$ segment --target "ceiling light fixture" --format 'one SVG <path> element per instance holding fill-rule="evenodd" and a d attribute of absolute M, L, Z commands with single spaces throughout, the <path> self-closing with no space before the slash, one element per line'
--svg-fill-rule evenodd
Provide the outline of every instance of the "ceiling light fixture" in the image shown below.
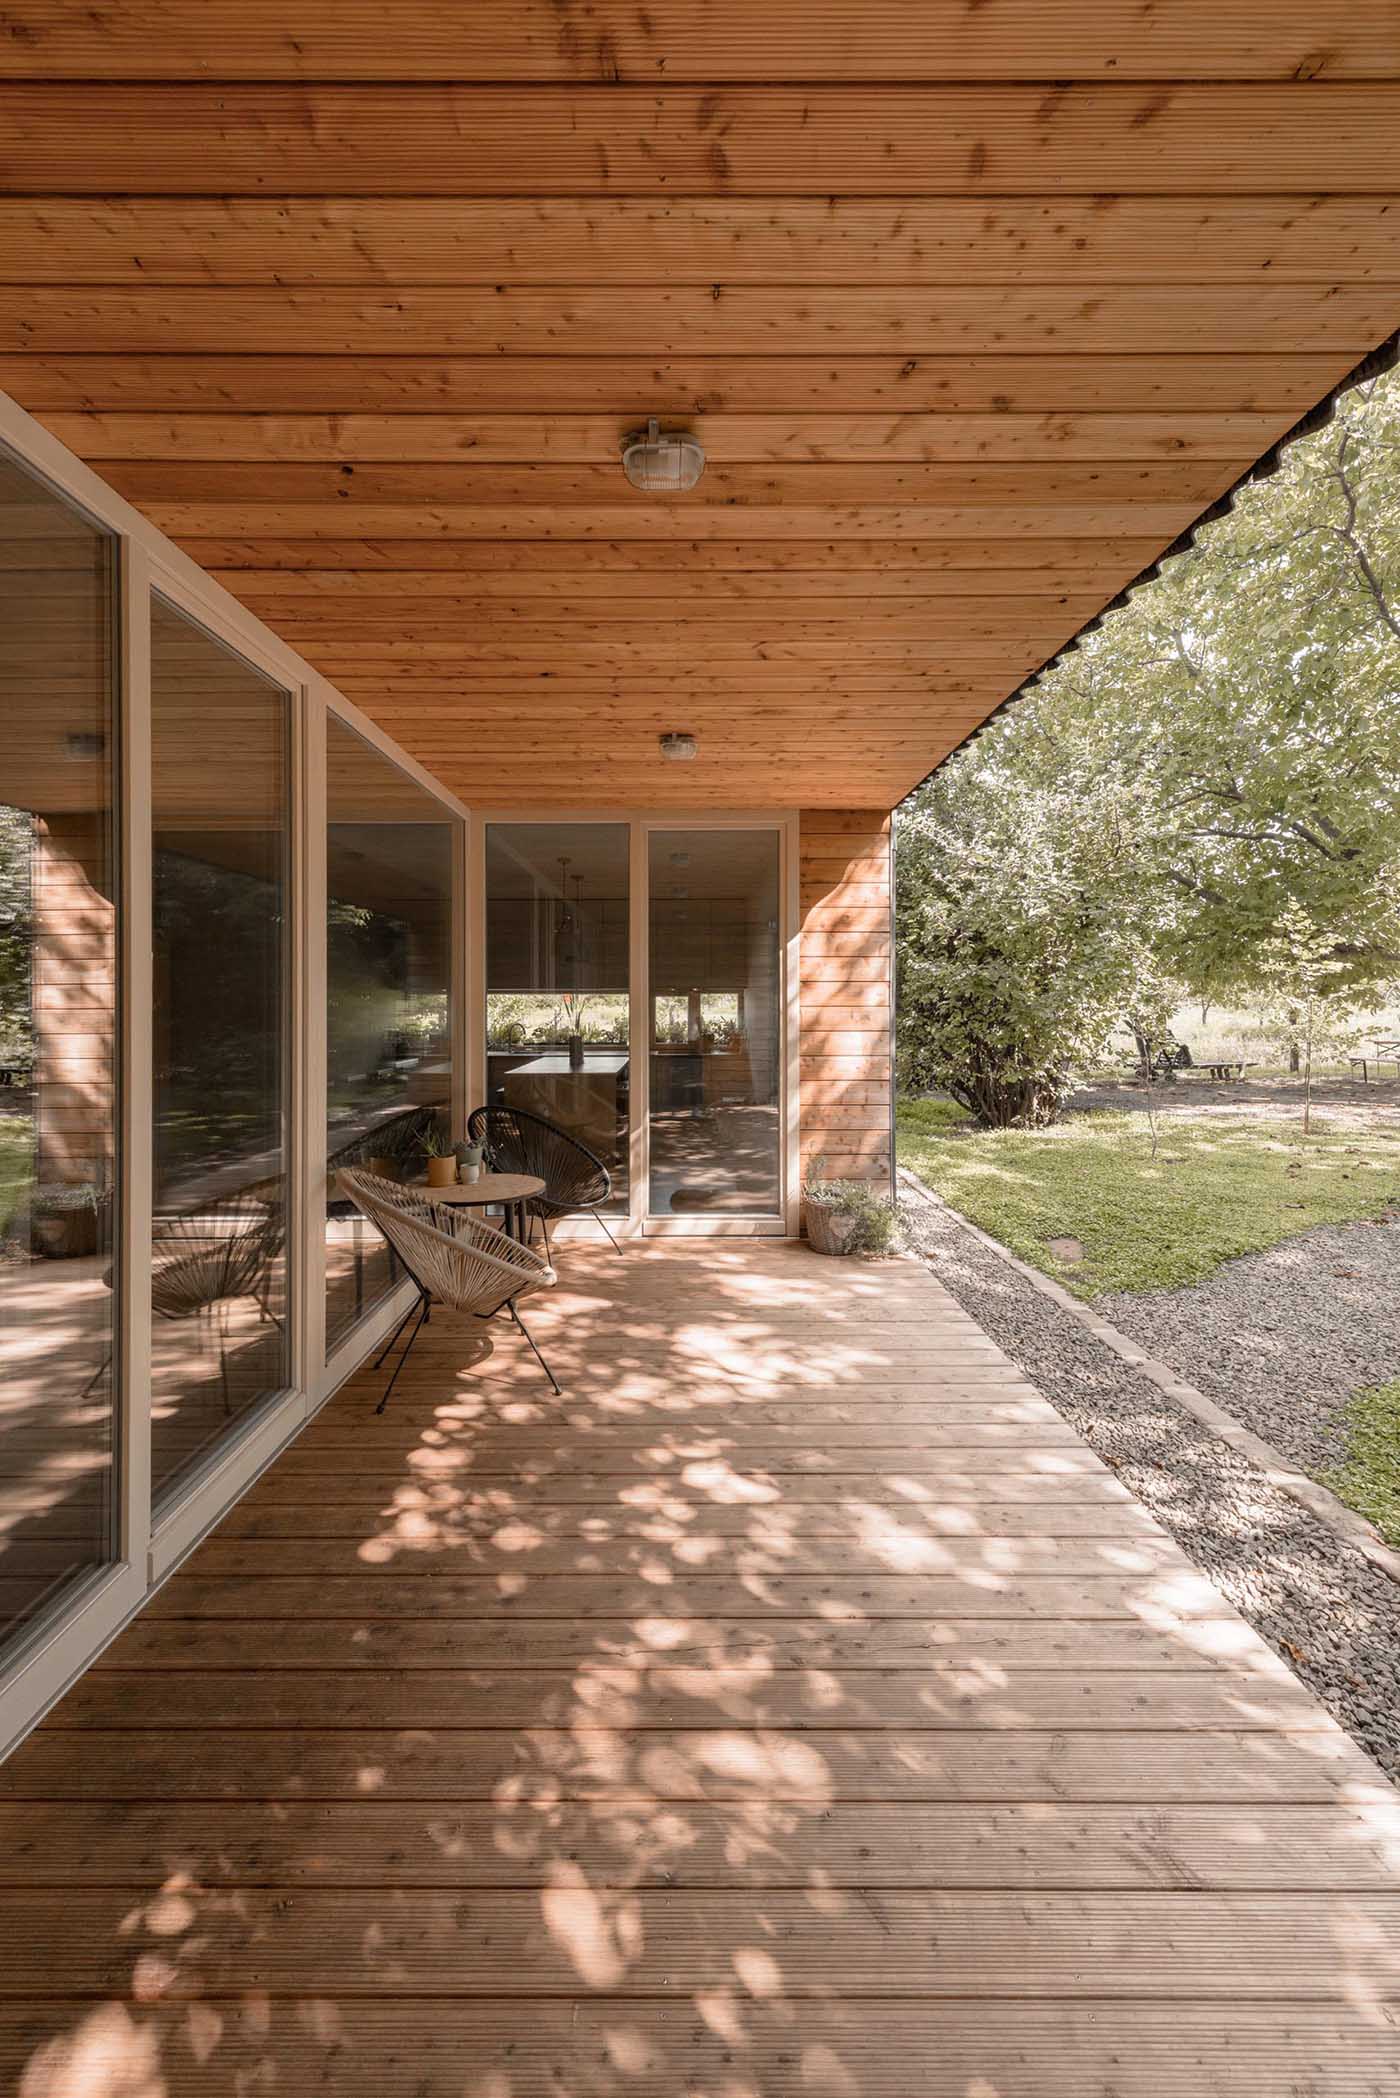
<path fill-rule="evenodd" d="M 697 738 L 688 732 L 666 732 L 659 737 L 659 745 L 663 759 L 670 762 L 686 762 L 694 760 L 697 754 Z"/>
<path fill-rule="evenodd" d="M 622 462 L 626 476 L 633 487 L 648 493 L 686 493 L 695 487 L 704 471 L 705 455 L 702 445 L 692 436 L 682 431 L 662 432 L 658 420 L 651 417 L 644 431 L 634 432 L 623 441 Z"/>

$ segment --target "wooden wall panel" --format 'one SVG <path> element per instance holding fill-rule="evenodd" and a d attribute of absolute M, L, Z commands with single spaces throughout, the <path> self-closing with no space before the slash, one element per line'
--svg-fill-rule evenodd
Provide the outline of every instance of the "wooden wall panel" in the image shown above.
<path fill-rule="evenodd" d="M 892 1054 L 891 823 L 884 810 L 807 809 L 800 815 L 800 1092 L 804 1171 L 819 1157 L 823 1176 L 863 1179 L 892 1188 Z"/>

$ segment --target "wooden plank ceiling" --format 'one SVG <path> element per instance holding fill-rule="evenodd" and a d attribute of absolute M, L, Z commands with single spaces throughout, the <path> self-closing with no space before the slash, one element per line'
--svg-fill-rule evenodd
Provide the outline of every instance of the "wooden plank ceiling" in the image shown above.
<path fill-rule="evenodd" d="M 830 0 L 766 9 L 742 0 L 521 0 L 449 9 L 436 0 L 129 0 L 113 11 L 48 0 L 8 0 L 0 36 L 0 382 L 470 802 L 891 805 L 1400 322 L 1400 9 L 1345 0 L 1100 0 L 1066 11 L 1031 0 Z M 692 496 L 649 500 L 624 482 L 618 440 L 650 414 L 700 434 L 711 464 Z M 700 737 L 695 765 L 663 766 L 656 736 L 677 727 Z"/>

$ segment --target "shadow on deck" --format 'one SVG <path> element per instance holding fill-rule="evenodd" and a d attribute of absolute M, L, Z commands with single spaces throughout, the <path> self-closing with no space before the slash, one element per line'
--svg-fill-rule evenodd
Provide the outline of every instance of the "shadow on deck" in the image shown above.
<path fill-rule="evenodd" d="M 1386 1782 L 979 1328 L 917 1265 L 832 1263 L 780 1242 L 712 1240 L 560 1248 L 561 1283 L 530 1319 L 565 1389 L 557 1402 L 516 1335 L 435 1317 L 383 1419 L 367 1372 L 342 1391 L 0 1773 L 0 1859 L 10 1942 L 0 1975 L 0 2060 L 24 2098 L 163 2098 L 291 2091 L 411 2098 L 980 2098 L 1378 2092 L 1400 2073 L 1400 1805 Z"/>

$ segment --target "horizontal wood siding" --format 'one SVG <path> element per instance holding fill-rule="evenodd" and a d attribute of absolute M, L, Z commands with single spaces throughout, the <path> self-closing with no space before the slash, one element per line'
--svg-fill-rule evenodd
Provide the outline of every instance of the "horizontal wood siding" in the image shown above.
<path fill-rule="evenodd" d="M 801 1021 L 800 1074 L 803 1169 L 820 1157 L 823 1174 L 892 1184 L 892 1052 L 891 823 L 883 810 L 806 810 L 800 817 Z"/>

